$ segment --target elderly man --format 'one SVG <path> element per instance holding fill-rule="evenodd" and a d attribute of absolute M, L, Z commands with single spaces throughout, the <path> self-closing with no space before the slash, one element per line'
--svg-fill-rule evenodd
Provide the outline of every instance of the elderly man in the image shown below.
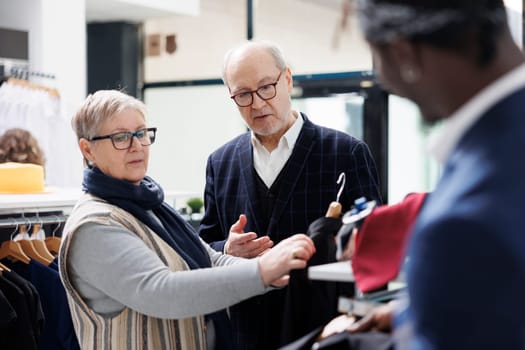
<path fill-rule="evenodd" d="M 347 134 L 315 125 L 303 114 L 291 109 L 292 73 L 278 47 L 270 42 L 248 42 L 226 53 L 222 78 L 250 131 L 228 142 L 210 155 L 207 166 L 205 197 L 205 214 L 200 227 L 200 235 L 216 249 L 233 255 L 251 258 L 261 254 L 274 244 L 296 232 L 306 232 L 309 224 L 326 213 L 329 205 L 337 196 L 337 178 L 342 171 L 346 174 L 346 185 L 339 199 L 344 210 L 348 209 L 355 199 L 363 196 L 380 201 L 378 177 L 374 161 L 366 144 Z M 286 288 L 272 292 L 261 298 L 253 298 L 231 309 L 231 316 L 238 346 L 242 349 L 274 349 L 281 344 L 282 322 Z M 239 224 L 230 232 L 230 225 L 238 220 Z"/>

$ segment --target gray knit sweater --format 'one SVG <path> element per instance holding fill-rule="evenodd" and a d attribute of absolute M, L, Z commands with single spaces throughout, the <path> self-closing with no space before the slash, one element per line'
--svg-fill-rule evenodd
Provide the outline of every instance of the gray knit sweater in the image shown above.
<path fill-rule="evenodd" d="M 68 259 L 71 281 L 88 305 L 97 313 L 110 317 L 120 312 L 126 306 L 146 315 L 162 318 L 178 319 L 210 313 L 230 306 L 250 297 L 263 293 L 267 290 L 263 284 L 258 270 L 257 259 L 248 260 L 225 255 L 215 251 L 202 241 L 209 253 L 213 268 L 174 272 L 170 271 L 154 252 L 149 249 L 136 235 L 120 227 L 114 227 L 91 223 L 87 223 L 80 227 L 73 238 Z"/>

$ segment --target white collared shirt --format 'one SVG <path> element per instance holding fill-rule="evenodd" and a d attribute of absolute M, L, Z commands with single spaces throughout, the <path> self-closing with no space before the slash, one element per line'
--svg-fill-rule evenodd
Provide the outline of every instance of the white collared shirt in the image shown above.
<path fill-rule="evenodd" d="M 303 119 L 299 113 L 293 112 L 296 116 L 296 120 L 293 124 L 280 139 L 277 148 L 270 153 L 260 142 L 252 131 L 251 134 L 251 140 L 253 147 L 253 156 L 255 169 L 260 177 L 269 189 L 283 168 L 293 151 L 294 146 L 304 123 Z"/>
<path fill-rule="evenodd" d="M 525 85 L 525 64 L 523 64 L 509 72 L 482 90 L 462 106 L 449 118 L 444 121 L 443 127 L 436 131 L 431 137 L 428 144 L 428 151 L 438 162 L 443 163 L 447 160 L 451 153 L 465 133 L 478 121 L 487 110 L 504 98 Z"/>

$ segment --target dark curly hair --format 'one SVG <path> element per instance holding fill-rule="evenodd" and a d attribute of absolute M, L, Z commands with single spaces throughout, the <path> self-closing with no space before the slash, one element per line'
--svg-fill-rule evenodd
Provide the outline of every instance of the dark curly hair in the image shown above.
<path fill-rule="evenodd" d="M 45 166 L 45 156 L 37 141 L 29 131 L 18 128 L 14 128 L 6 131 L 0 138 L 0 163 L 8 162 L 29 163 Z"/>
<path fill-rule="evenodd" d="M 420 11 L 430 11 L 447 9 L 454 10 L 465 15 L 463 20 L 453 22 L 446 26 L 431 33 L 410 36 L 408 39 L 414 42 L 420 42 L 432 45 L 440 48 L 452 50 L 469 57 L 473 53 L 476 60 L 480 66 L 488 65 L 494 58 L 497 52 L 497 44 L 498 38 L 507 25 L 505 11 L 505 6 L 503 0 L 362 0 L 367 3 L 379 5 L 384 4 L 405 5 Z M 487 16 L 493 14 L 498 11 L 503 14 L 502 18 Z"/>

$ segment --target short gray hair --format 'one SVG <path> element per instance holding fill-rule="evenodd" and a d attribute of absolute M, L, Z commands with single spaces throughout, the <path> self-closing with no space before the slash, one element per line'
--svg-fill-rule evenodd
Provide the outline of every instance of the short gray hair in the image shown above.
<path fill-rule="evenodd" d="M 269 53 L 273 58 L 277 67 L 281 71 L 288 67 L 282 51 L 279 46 L 275 43 L 270 41 L 264 40 L 251 40 L 246 42 L 245 42 L 238 46 L 229 50 L 224 57 L 222 72 L 222 79 L 225 85 L 228 85 L 226 79 L 226 74 L 228 66 L 230 62 L 231 57 L 236 53 L 247 49 L 256 48 L 261 48 Z"/>
<path fill-rule="evenodd" d="M 88 140 L 96 136 L 101 125 L 112 118 L 116 114 L 128 109 L 136 110 L 146 119 L 146 107 L 143 102 L 118 90 L 100 90 L 92 94 L 88 95 L 72 120 L 72 127 L 79 141 L 82 137 Z"/>

